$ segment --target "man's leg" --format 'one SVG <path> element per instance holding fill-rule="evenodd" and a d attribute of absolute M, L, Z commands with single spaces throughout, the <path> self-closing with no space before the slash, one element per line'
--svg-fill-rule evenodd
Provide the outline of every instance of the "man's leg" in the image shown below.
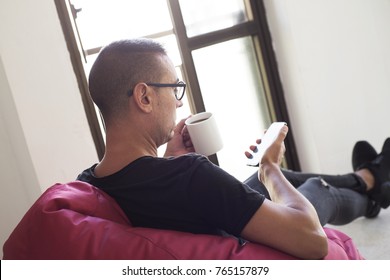
<path fill-rule="evenodd" d="M 282 169 L 282 171 L 287 180 L 295 187 L 297 188 L 307 181 L 308 179 L 321 177 L 323 179 L 329 184 L 337 188 L 345 188 L 353 190 L 360 193 L 365 193 L 367 187 L 365 183 L 359 176 L 354 173 L 350 173 L 342 175 L 333 175 L 310 173 L 304 173 L 292 171 L 290 170 Z"/>
<path fill-rule="evenodd" d="M 341 225 L 347 224 L 360 217 L 366 215 L 370 201 L 368 196 L 346 188 L 337 188 L 329 184 L 321 177 L 307 179 L 308 180 L 296 189 L 310 201 L 316 210 L 322 225 L 328 224 Z"/>
<path fill-rule="evenodd" d="M 326 181 L 326 182 L 334 187 L 339 188 L 346 188 L 364 194 L 366 191 L 366 185 L 362 179 L 357 175 L 353 173 L 349 173 L 344 175 L 331 175 L 311 173 L 305 173 L 282 169 L 282 171 L 287 180 L 296 188 L 300 187 L 303 184 L 310 178 L 316 178 L 320 177 Z M 248 184 L 252 188 L 258 191 L 263 194 L 268 198 L 270 197 L 267 190 L 263 184 L 259 182 L 258 177 L 257 171 L 249 177 L 244 183 Z"/>
<path fill-rule="evenodd" d="M 310 201 L 316 210 L 322 225 L 324 225 L 328 223 L 338 225 L 346 224 L 357 218 L 365 215 L 370 205 L 370 201 L 367 196 L 346 188 L 337 188 L 331 185 L 320 176 L 316 174 L 306 174 L 294 172 L 294 178 L 290 178 L 297 190 Z M 269 199 L 270 199 L 268 192 L 264 185 L 259 181 L 256 172 L 244 182 L 252 188 L 263 194 Z M 335 176 L 340 178 L 338 178 L 337 182 L 341 182 L 345 180 L 345 184 L 357 185 L 353 176 Z M 332 179 L 332 175 L 328 177 Z M 299 187 L 297 183 L 301 183 Z M 302 174 L 302 177 L 298 176 Z"/>

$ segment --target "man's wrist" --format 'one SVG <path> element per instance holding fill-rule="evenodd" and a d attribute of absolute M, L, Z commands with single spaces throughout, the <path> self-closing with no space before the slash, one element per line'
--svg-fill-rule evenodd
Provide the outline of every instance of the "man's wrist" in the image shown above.
<path fill-rule="evenodd" d="M 259 165 L 259 180 L 265 185 L 271 175 L 276 172 L 280 172 L 280 168 L 278 164 L 274 163 L 265 163 Z"/>

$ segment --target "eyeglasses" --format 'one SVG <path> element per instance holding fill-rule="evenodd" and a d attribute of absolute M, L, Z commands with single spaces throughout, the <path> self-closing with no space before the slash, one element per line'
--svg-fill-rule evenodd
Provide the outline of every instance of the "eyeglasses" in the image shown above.
<path fill-rule="evenodd" d="M 174 93 L 177 100 L 181 100 L 184 96 L 186 85 L 183 81 L 179 81 L 179 82 L 175 84 L 163 83 L 146 83 L 146 85 L 156 87 L 173 87 L 174 89 Z"/>
<path fill-rule="evenodd" d="M 180 81 L 175 84 L 165 83 L 146 83 L 146 85 L 154 87 L 170 87 L 174 88 L 174 93 L 175 97 L 177 100 L 181 100 L 184 96 L 186 86 L 185 82 L 181 81 Z M 133 90 L 129 90 L 128 92 L 128 96 L 130 96 L 133 94 Z"/>

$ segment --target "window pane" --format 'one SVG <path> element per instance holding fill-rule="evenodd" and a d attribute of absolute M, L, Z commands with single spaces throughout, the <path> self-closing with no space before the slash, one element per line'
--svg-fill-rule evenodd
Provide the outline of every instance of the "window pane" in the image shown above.
<path fill-rule="evenodd" d="M 258 68 L 252 38 L 246 37 L 229 41 L 194 51 L 193 54 L 206 110 L 214 113 L 224 142 L 224 148 L 217 154 L 220 166 L 240 179 L 244 179 L 257 170 L 255 168 L 246 166 L 244 151 L 259 138 L 270 123 L 263 87 Z"/>
<path fill-rule="evenodd" d="M 243 0 L 198 0 L 194 1 L 184 0 L 180 0 L 180 5 L 186 27 L 188 37 L 190 37 L 217 30 L 227 28 L 243 22 L 247 21 L 247 16 Z"/>
<path fill-rule="evenodd" d="M 140 1 L 136 0 L 71 0 L 76 9 L 82 8 L 82 11 L 77 14 L 77 23 L 84 49 L 86 50 L 105 45 L 110 42 L 115 40 L 129 38 L 146 36 L 164 31 L 172 30 L 172 25 L 170 15 L 166 1 L 158 0 L 144 0 Z"/>

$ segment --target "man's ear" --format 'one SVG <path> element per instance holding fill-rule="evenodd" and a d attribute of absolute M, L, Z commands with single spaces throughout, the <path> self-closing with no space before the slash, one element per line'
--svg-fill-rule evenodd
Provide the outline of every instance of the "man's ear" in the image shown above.
<path fill-rule="evenodd" d="M 152 110 L 152 100 L 153 100 L 150 88 L 144 83 L 139 83 L 134 87 L 133 92 L 133 98 L 135 103 L 139 109 L 147 113 L 151 112 Z"/>

